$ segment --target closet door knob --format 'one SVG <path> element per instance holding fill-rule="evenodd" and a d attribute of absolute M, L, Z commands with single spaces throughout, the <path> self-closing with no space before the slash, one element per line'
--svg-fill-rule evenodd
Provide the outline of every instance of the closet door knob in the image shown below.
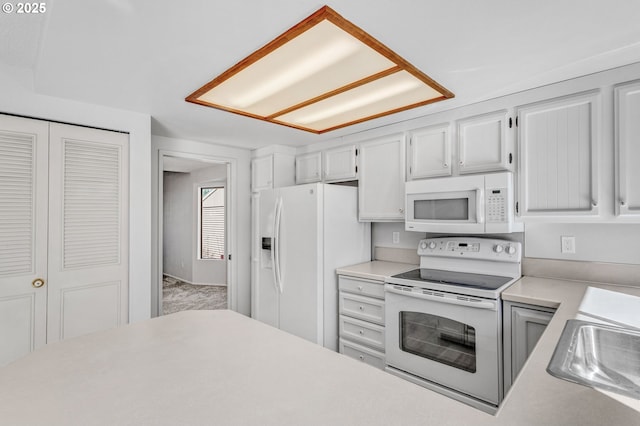
<path fill-rule="evenodd" d="M 32 286 L 35 288 L 40 288 L 44 286 L 45 285 L 45 281 L 44 280 L 40 278 L 37 278 L 32 281 Z"/>

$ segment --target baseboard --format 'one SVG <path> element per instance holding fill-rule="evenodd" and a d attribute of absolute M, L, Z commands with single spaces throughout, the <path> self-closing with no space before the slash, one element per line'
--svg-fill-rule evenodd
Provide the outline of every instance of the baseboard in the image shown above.
<path fill-rule="evenodd" d="M 189 284 L 193 285 L 212 286 L 222 286 L 226 287 L 227 285 L 226 283 L 222 284 L 214 283 L 198 283 L 192 282 L 188 280 L 166 273 L 163 272 L 162 276 L 166 276 L 183 282 Z"/>

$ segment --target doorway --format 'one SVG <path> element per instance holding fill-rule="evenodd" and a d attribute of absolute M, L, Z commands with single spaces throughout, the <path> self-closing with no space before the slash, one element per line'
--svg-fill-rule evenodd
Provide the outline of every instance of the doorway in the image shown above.
<path fill-rule="evenodd" d="M 165 315 L 185 310 L 226 309 L 231 306 L 230 253 L 231 239 L 230 190 L 231 164 L 223 161 L 174 153 L 160 154 L 159 199 L 159 239 L 162 249 L 159 254 L 158 315 Z"/>

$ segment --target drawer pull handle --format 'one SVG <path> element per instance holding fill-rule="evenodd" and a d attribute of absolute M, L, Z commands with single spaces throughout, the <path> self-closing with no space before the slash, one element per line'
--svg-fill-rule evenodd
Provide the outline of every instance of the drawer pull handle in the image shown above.
<path fill-rule="evenodd" d="M 359 306 L 359 310 L 362 311 L 364 311 L 364 306 L 360 305 L 362 306 Z"/>
<path fill-rule="evenodd" d="M 359 359 L 363 361 L 364 361 L 364 355 L 359 355 Z"/>
<path fill-rule="evenodd" d="M 358 290 L 361 291 L 363 291 L 363 286 L 358 286 Z"/>
<path fill-rule="evenodd" d="M 362 335 L 364 334 L 364 330 L 359 330 L 359 334 Z"/>

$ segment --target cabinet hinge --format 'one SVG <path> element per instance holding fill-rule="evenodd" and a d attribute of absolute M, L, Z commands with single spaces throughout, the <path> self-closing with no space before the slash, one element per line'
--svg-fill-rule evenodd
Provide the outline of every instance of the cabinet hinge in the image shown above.
<path fill-rule="evenodd" d="M 358 156 L 358 149 L 356 149 L 355 152 L 355 156 Z"/>
<path fill-rule="evenodd" d="M 509 153 L 509 164 L 512 164 L 513 160 L 513 158 L 512 153 Z"/>
<path fill-rule="evenodd" d="M 516 207 L 515 205 L 516 209 L 516 213 L 519 213 L 519 204 L 520 203 L 516 202 Z"/>
<path fill-rule="evenodd" d="M 356 164 L 355 168 L 355 172 L 357 175 L 358 171 L 358 168 Z"/>
<path fill-rule="evenodd" d="M 518 116 L 516 116 L 515 120 L 515 124 L 517 128 L 518 126 Z"/>
<path fill-rule="evenodd" d="M 228 256 L 228 260 L 231 261 L 232 260 L 232 256 L 230 253 Z"/>
<path fill-rule="evenodd" d="M 509 121 L 509 128 L 512 128 L 512 119 L 510 116 Z"/>

